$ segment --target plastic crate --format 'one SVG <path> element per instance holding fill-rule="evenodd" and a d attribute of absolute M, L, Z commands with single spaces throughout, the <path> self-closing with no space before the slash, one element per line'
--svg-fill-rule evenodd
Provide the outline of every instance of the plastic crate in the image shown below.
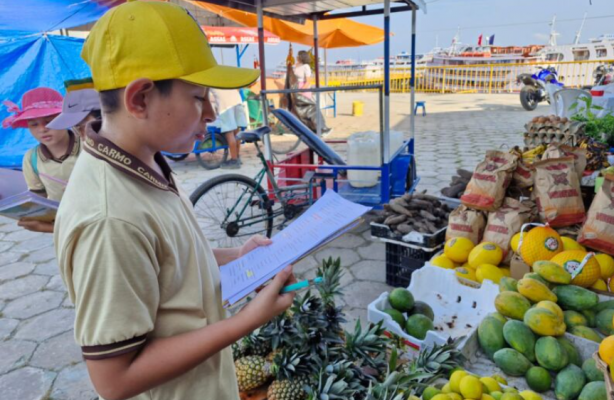
<path fill-rule="evenodd" d="M 414 274 L 414 278 L 408 288 L 414 296 L 415 300 L 427 303 L 433 310 L 435 318 L 434 323 L 435 330 L 428 331 L 426 337 L 421 340 L 407 334 L 384 310 L 390 308 L 388 301 L 389 292 L 384 292 L 368 306 L 368 321 L 375 323 L 384 320 L 383 325 L 388 332 L 401 336 L 407 344 L 415 349 L 444 344 L 449 337 L 457 338 L 469 335 L 486 315 L 495 311 L 494 301 L 499 292 L 499 287 L 490 281 L 485 281 L 479 289 L 465 286 L 458 281 L 454 270 L 439 268 L 429 264 Z"/>
<path fill-rule="evenodd" d="M 386 283 L 391 286 L 396 287 L 407 287 L 410 283 L 413 272 L 423 267 L 427 261 L 431 259 L 433 255 L 441 250 L 442 245 L 432 248 L 424 248 L 411 245 L 406 243 L 384 240 L 386 247 Z"/>

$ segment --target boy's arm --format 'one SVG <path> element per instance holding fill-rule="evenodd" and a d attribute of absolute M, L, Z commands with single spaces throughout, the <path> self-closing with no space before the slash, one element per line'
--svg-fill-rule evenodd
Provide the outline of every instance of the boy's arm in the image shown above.
<path fill-rule="evenodd" d="M 242 247 L 230 248 L 226 249 L 220 248 L 213 249 L 214 255 L 219 266 L 222 266 L 229 263 L 242 256 L 250 252 L 256 248 L 262 246 L 268 246 L 273 242 L 268 238 L 262 235 L 253 235 Z"/>
<path fill-rule="evenodd" d="M 281 288 L 288 284 L 295 282 L 291 268 L 286 268 L 275 277 L 272 282 L 257 295 L 241 312 L 230 318 L 197 330 L 168 338 L 160 338 L 149 341 L 142 350 L 102 360 L 86 360 L 91 379 L 97 392 L 107 400 L 117 400 L 130 398 L 182 375 L 287 309 L 292 303 L 295 294 L 279 295 Z"/>

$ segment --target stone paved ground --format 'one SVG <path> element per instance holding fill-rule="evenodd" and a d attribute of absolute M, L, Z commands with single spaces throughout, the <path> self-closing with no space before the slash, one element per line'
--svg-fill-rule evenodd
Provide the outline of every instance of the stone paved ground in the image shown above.
<path fill-rule="evenodd" d="M 89 400 L 97 397 L 92 388 L 78 348 L 74 343 L 72 329 L 74 310 L 63 287 L 54 257 L 51 235 L 24 231 L 10 220 L 0 218 L 0 399 L 5 400 L 28 400 L 43 399 L 66 400 Z M 473 169 L 483 156 L 485 150 L 519 144 L 523 124 L 533 116 L 546 111 L 544 105 L 532 113 L 523 112 L 516 95 L 420 95 L 416 97 L 427 102 L 428 116 L 416 118 L 417 135 L 416 142 L 418 171 L 422 179 L 419 187 L 433 193 L 444 187 L 458 167 Z M 314 255 L 307 257 L 294 267 L 300 277 L 313 276 L 315 268 L 321 260 L 329 256 L 340 256 L 345 267 L 345 306 L 351 323 L 356 317 L 366 321 L 366 307 L 377 295 L 390 289 L 385 283 L 385 257 L 383 243 L 371 240 L 368 226 L 364 225 L 344 235 Z M 339 116 L 327 119 L 334 130 L 332 138 L 342 138 L 354 132 L 371 129 L 376 130 L 379 125 L 375 94 L 340 94 Z M 210 178 L 228 172 L 223 170 L 205 171 L 192 158 L 173 164 L 179 180 L 187 192 L 191 192 L 201 183 Z M 391 99 L 391 126 L 397 130 L 408 131 L 408 96 L 398 95 Z M 245 164 L 239 172 L 252 177 L 259 166 L 251 148 L 246 148 L 243 157 Z M 355 100 L 365 101 L 365 116 L 358 118 L 350 117 L 351 103 Z"/>

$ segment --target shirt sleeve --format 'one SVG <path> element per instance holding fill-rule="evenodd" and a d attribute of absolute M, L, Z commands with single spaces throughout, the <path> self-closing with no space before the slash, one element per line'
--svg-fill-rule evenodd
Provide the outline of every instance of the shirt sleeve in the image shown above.
<path fill-rule="evenodd" d="M 32 152 L 37 151 L 37 147 L 29 150 L 25 155 L 22 162 L 22 168 L 25 180 L 29 190 L 35 192 L 39 194 L 46 191 L 45 187 L 40 178 L 35 172 L 31 162 Z"/>
<path fill-rule="evenodd" d="M 119 220 L 106 219 L 91 224 L 75 233 L 66 246 L 58 252 L 58 261 L 75 306 L 75 335 L 77 343 L 81 346 L 84 358 L 91 360 L 108 358 L 138 350 L 145 345 L 148 333 L 153 330 L 160 298 L 158 279 L 159 265 L 156 255 L 154 241 L 133 225 Z"/>

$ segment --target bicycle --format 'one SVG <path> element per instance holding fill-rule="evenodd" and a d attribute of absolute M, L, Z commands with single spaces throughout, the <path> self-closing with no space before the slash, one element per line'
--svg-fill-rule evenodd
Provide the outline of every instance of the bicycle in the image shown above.
<path fill-rule="evenodd" d="M 212 179 L 204 183 L 195 190 L 190 197 L 201 229 L 206 232 L 208 240 L 216 242 L 218 247 L 238 247 L 256 233 L 271 237 L 276 218 L 284 217 L 279 226 L 294 218 L 306 207 L 313 203 L 314 183 L 315 174 L 311 173 L 302 180 L 306 183 L 282 187 L 277 184 L 274 174 L 266 160 L 259 144 L 265 134 L 270 134 L 271 128 L 265 126 L 252 131 L 240 132 L 236 139 L 255 144 L 258 157 L 263 167 L 253 179 L 239 174 L 226 174 Z M 262 187 L 262 180 L 267 177 L 273 189 L 270 194 Z"/>
<path fill-rule="evenodd" d="M 219 168 L 221 164 L 227 160 L 228 154 L 228 145 L 224 136 L 218 132 L 208 131 L 204 139 L 204 140 L 196 142 L 192 151 L 196 156 L 197 161 L 201 167 L 210 170 Z M 176 162 L 181 161 L 188 157 L 190 153 L 180 154 L 176 154 L 164 153 L 164 156 Z"/>

